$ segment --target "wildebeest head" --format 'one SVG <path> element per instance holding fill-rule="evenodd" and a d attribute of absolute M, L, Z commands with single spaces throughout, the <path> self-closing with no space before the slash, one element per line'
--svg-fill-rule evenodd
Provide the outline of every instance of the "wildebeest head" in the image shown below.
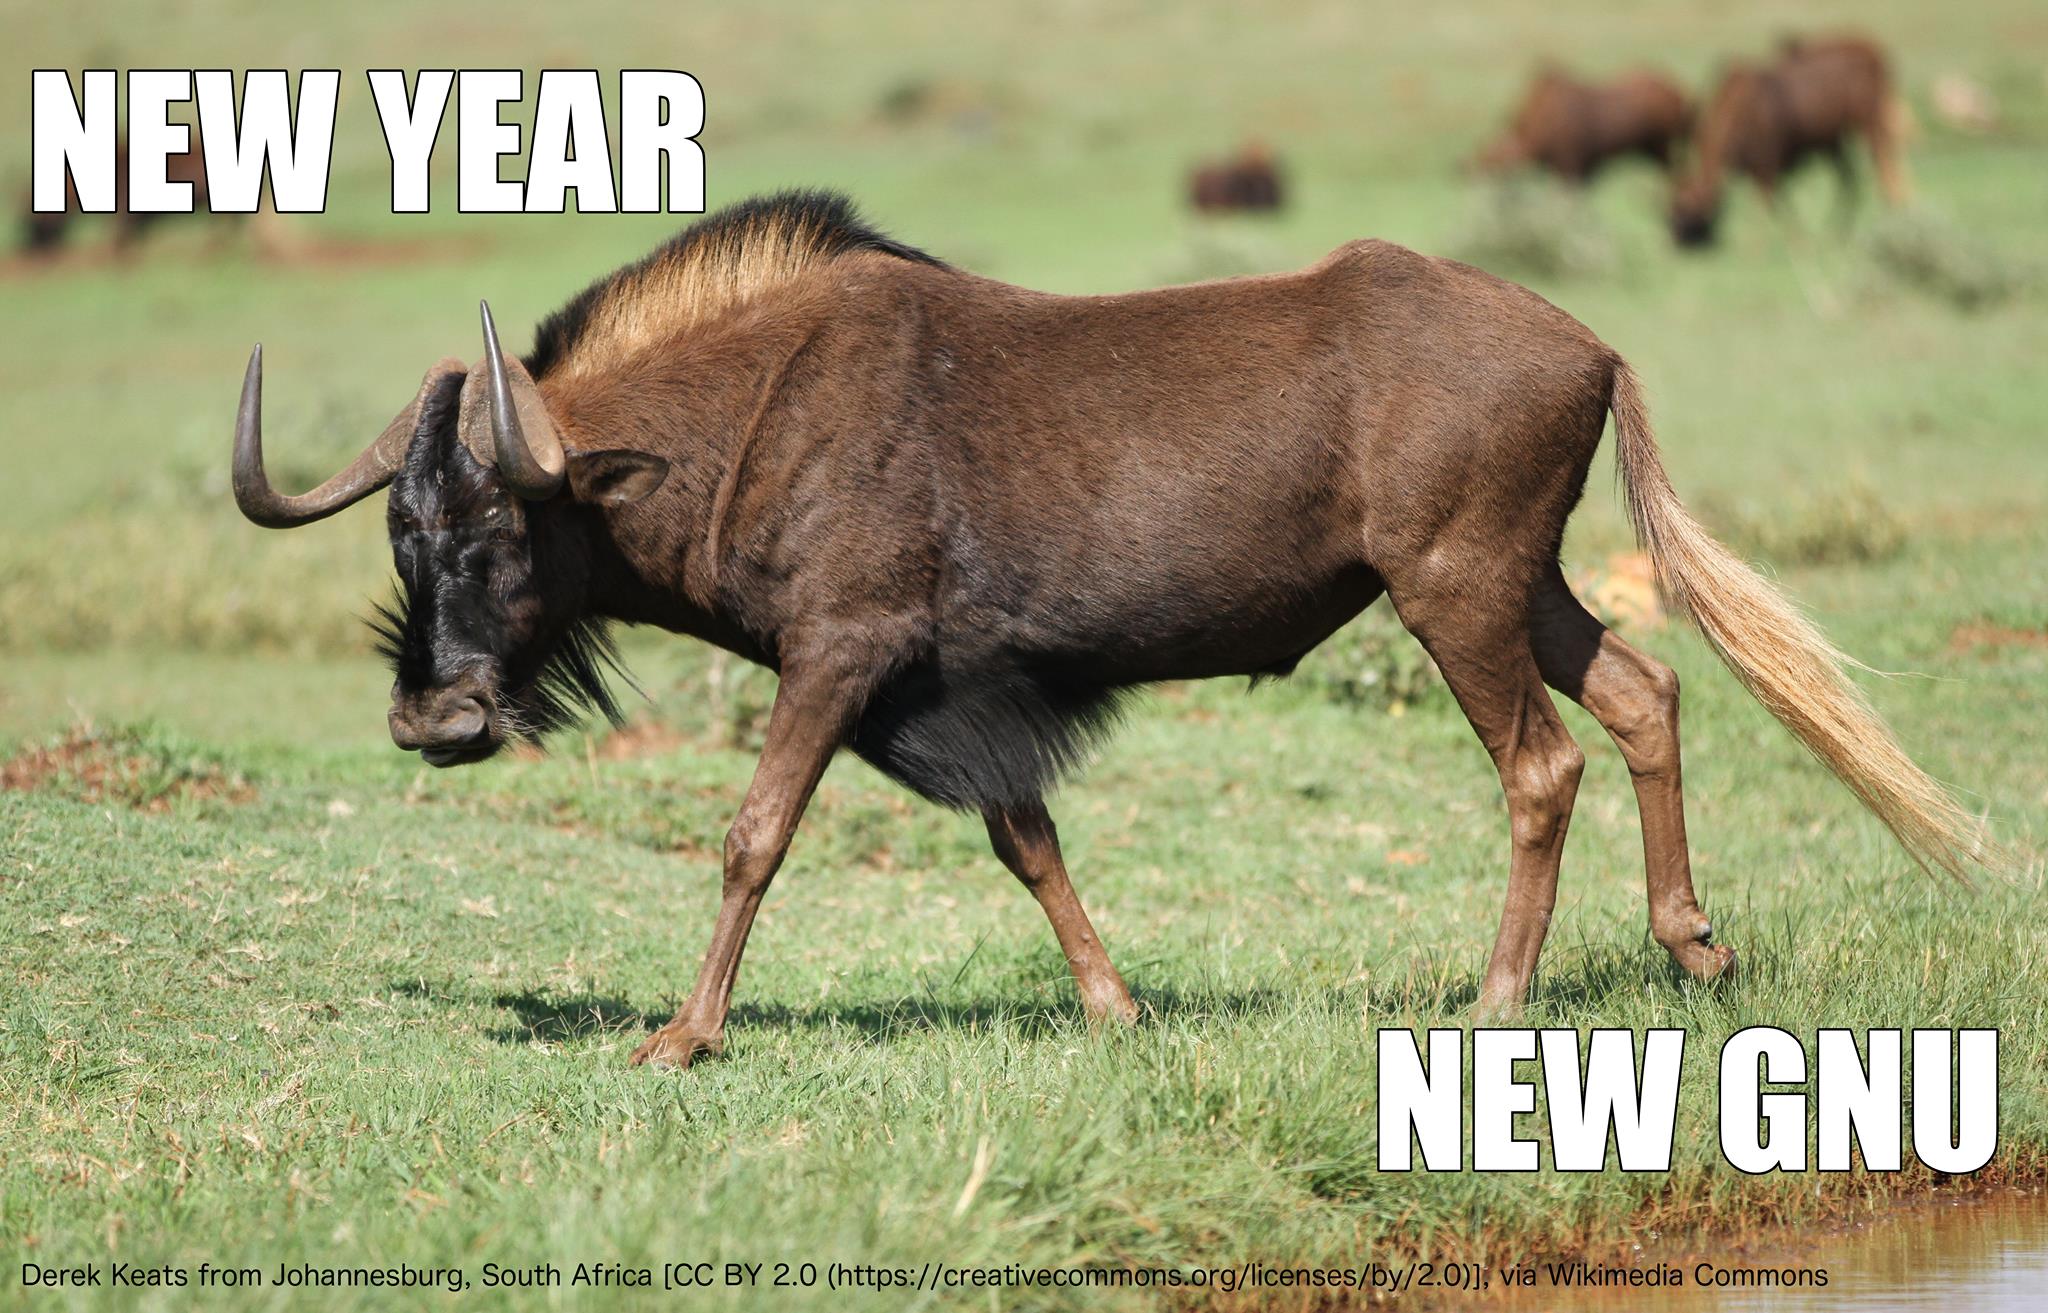
<path fill-rule="evenodd" d="M 1681 247 L 1702 248 L 1715 242 L 1721 201 L 1719 188 L 1696 176 L 1684 180 L 1674 189 L 1668 215 L 1669 226 L 1674 240 Z"/>
<path fill-rule="evenodd" d="M 637 451 L 580 449 L 565 443 L 533 377 L 517 359 L 504 358 L 487 305 L 483 307 L 485 358 L 470 368 L 451 358 L 429 370 L 416 397 L 354 462 L 321 486 L 296 498 L 275 492 L 263 473 L 261 428 L 261 346 L 251 354 L 237 419 L 232 480 L 238 505 L 248 518 L 265 527 L 292 528 L 332 514 L 389 484 L 387 522 L 397 575 L 397 595 L 373 623 L 396 675 L 388 724 L 395 743 L 439 767 L 486 759 L 512 738 L 535 738 L 591 705 L 616 719 L 617 709 L 603 679 L 612 655 L 602 622 L 587 609 L 591 555 L 603 508 L 635 502 L 661 486 L 668 462 Z"/>
<path fill-rule="evenodd" d="M 1542 142 L 1557 135 L 1565 126 L 1568 104 L 1576 85 L 1560 67 L 1547 61 L 1540 66 L 1504 133 L 1465 161 L 1466 171 L 1483 175 L 1498 174 L 1528 165 Z"/>

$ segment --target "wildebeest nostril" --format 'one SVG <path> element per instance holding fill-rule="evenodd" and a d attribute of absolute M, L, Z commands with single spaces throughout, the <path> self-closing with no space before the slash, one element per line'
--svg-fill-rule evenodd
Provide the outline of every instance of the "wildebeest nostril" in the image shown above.
<path fill-rule="evenodd" d="M 468 745 L 486 737 L 490 727 L 490 706 L 486 698 L 468 694 L 430 707 L 400 705 L 392 707 L 388 719 L 393 742 L 406 751 Z"/>
<path fill-rule="evenodd" d="M 442 716 L 438 728 L 440 742 L 466 743 L 483 736 L 489 722 L 484 702 L 474 696 L 463 698 L 452 704 Z"/>

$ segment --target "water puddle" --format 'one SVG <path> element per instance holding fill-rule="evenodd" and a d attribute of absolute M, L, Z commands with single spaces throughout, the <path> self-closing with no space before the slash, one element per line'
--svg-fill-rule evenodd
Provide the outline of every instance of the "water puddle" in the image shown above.
<path fill-rule="evenodd" d="M 2015 1313 L 2048 1308 L 2048 1195 L 2004 1195 L 1916 1207 L 1785 1250 L 1733 1248 L 1717 1256 L 1711 1247 L 1693 1248 L 1685 1259 L 1661 1263 L 1649 1255 L 1633 1265 L 1651 1272 L 1661 1265 L 1678 1270 L 1684 1280 L 1653 1285 L 1553 1285 L 1551 1269 L 1537 1262 L 1538 1288 L 1512 1294 L 1494 1307 L 1564 1313 L 1616 1313 L 1622 1309 L 1655 1309 L 1659 1313 L 1803 1313 L 1852 1309 L 1896 1313 Z M 1817 1273 L 1825 1273 L 1826 1286 L 1814 1284 Z"/>

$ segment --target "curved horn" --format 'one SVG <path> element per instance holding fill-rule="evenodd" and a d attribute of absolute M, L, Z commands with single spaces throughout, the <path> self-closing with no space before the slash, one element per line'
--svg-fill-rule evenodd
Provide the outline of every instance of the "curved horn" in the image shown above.
<path fill-rule="evenodd" d="M 261 426 L 262 346 L 253 349 L 246 371 L 236 420 L 231 482 L 238 507 L 250 521 L 267 528 L 291 528 L 332 515 L 388 484 L 401 464 L 416 425 L 419 408 L 426 393 L 450 365 L 460 370 L 458 362 L 445 361 L 429 374 L 420 394 L 350 465 L 308 493 L 296 496 L 279 493 L 271 486 L 264 471 Z"/>
<path fill-rule="evenodd" d="M 564 482 L 566 462 L 561 442 L 530 375 L 516 360 L 508 371 L 487 302 L 480 302 L 488 375 L 488 401 L 495 462 L 500 477 L 511 491 L 526 500 L 543 500 L 553 495 Z"/>

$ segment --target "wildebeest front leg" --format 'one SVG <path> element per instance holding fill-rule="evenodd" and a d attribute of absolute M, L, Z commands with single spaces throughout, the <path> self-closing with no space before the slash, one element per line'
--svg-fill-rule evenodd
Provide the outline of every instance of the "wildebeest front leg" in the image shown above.
<path fill-rule="evenodd" d="M 673 1019 L 652 1034 L 632 1055 L 630 1064 L 685 1068 L 698 1052 L 720 1053 L 733 986 L 754 916 L 786 852 L 792 834 L 818 782 L 841 741 L 852 707 L 846 687 L 838 680 L 806 675 L 786 665 L 771 712 L 764 747 L 749 789 L 724 844 L 722 900 L 710 945 L 692 993 Z"/>
<path fill-rule="evenodd" d="M 1138 1013 L 1124 982 L 1107 955 L 1070 882 L 1059 847 L 1056 828 L 1041 803 L 1025 808 L 985 808 L 984 817 L 994 851 L 1003 864 L 1025 885 L 1046 912 L 1073 973 L 1087 1017 L 1092 1020 L 1134 1021 Z"/>
<path fill-rule="evenodd" d="M 1852 229 L 1859 198 L 1855 163 L 1845 141 L 1837 141 L 1828 151 L 1837 181 L 1834 209 L 1834 221 L 1839 232 L 1846 234 Z"/>

